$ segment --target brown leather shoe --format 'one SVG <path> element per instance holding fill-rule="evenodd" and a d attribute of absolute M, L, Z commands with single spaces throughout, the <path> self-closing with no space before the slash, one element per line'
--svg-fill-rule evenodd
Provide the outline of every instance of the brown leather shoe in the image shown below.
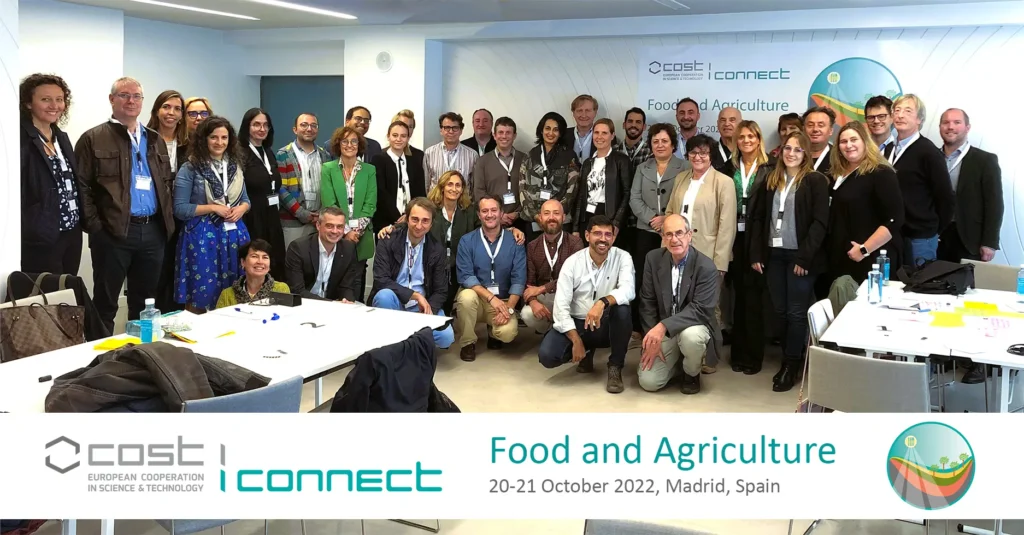
<path fill-rule="evenodd" d="M 460 352 L 460 356 L 461 360 L 468 362 L 475 361 L 476 357 L 475 344 L 471 344 L 461 348 Z"/>

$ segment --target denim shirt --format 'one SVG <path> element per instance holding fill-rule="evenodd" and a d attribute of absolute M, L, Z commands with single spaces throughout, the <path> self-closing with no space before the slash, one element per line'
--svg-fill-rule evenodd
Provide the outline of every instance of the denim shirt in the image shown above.
<path fill-rule="evenodd" d="M 182 221 L 187 221 L 195 216 L 198 205 L 212 204 L 206 197 L 206 180 L 193 166 L 191 162 L 185 162 L 179 169 L 175 179 L 174 196 L 174 217 Z M 242 192 L 235 206 L 243 203 L 250 204 L 244 184 Z"/>
<path fill-rule="evenodd" d="M 524 246 L 516 244 L 514 236 L 509 230 L 502 230 L 499 239 L 502 243 L 501 248 L 496 255 L 494 263 L 495 281 L 490 280 L 491 259 L 481 238 L 481 229 L 463 235 L 459 243 L 456 262 L 458 283 L 464 288 L 471 288 L 477 285 L 487 287 L 495 282 L 499 287 L 498 298 L 505 299 L 512 295 L 522 295 L 525 290 L 526 274 L 526 255 Z M 497 240 L 487 246 L 492 254 L 497 246 Z"/>

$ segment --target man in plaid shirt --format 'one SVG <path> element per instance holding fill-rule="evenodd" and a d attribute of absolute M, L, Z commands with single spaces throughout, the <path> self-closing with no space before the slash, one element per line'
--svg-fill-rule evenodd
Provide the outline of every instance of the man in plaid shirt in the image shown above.
<path fill-rule="evenodd" d="M 613 149 L 621 152 L 631 159 L 631 174 L 635 174 L 637 167 L 652 156 L 652 151 L 645 137 L 646 125 L 646 116 L 644 111 L 637 107 L 633 107 L 626 112 L 623 129 L 626 135 L 624 139 L 616 143 Z"/>

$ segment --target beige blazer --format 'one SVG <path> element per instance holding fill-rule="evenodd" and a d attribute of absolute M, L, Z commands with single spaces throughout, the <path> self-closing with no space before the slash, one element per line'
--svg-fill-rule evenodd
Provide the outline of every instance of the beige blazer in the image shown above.
<path fill-rule="evenodd" d="M 737 228 L 737 204 L 734 180 L 711 168 L 700 188 L 695 199 L 690 224 L 693 231 L 692 244 L 697 250 L 711 258 L 719 271 L 727 271 Z M 682 214 L 682 203 L 693 177 L 692 168 L 677 175 L 665 214 Z"/>

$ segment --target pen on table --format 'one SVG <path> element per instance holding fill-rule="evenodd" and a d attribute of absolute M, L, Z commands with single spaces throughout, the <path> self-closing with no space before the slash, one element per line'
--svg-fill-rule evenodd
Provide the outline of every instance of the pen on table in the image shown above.
<path fill-rule="evenodd" d="M 228 332 L 218 336 L 217 338 L 227 337 L 228 336 L 236 334 L 235 331 L 230 331 Z"/>
<path fill-rule="evenodd" d="M 253 314 L 253 312 L 251 311 L 245 311 L 240 308 L 237 307 L 233 309 L 237 312 L 248 314 Z"/>

